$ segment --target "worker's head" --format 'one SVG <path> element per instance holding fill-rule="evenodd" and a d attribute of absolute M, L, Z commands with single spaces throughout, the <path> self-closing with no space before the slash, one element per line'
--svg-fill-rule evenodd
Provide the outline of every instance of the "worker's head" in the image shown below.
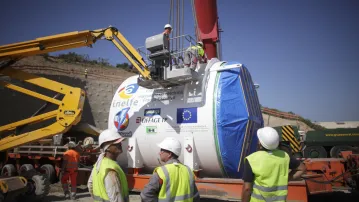
<path fill-rule="evenodd" d="M 166 34 L 170 34 L 172 30 L 172 26 L 170 24 L 166 24 L 164 27 L 164 31 Z"/>
<path fill-rule="evenodd" d="M 198 45 L 202 47 L 203 49 L 203 45 L 204 46 L 202 41 L 198 41 L 197 44 Z"/>
<path fill-rule="evenodd" d="M 270 127 L 266 127 L 258 129 L 257 134 L 258 140 L 259 138 L 260 145 L 264 148 L 268 150 L 273 150 L 277 148 L 279 144 L 279 136 L 276 130 Z"/>
<path fill-rule="evenodd" d="M 161 161 L 166 162 L 171 159 L 176 159 L 180 156 L 181 150 L 181 144 L 176 138 L 170 137 L 166 137 L 162 142 L 158 144 L 158 147 L 160 147 L 160 153 L 159 151 L 160 159 Z"/>
<path fill-rule="evenodd" d="M 104 152 L 109 155 L 111 156 L 108 156 L 114 160 L 118 157 L 117 156 L 123 152 L 122 147 L 122 143 L 125 139 L 124 137 L 120 136 L 118 132 L 115 130 L 109 129 L 105 129 L 107 130 L 102 131 L 99 137 L 99 146 L 102 150 Z"/>
<path fill-rule="evenodd" d="M 76 147 L 77 146 L 75 142 L 71 141 L 69 141 L 67 145 L 68 145 L 68 149 L 75 149 Z"/>

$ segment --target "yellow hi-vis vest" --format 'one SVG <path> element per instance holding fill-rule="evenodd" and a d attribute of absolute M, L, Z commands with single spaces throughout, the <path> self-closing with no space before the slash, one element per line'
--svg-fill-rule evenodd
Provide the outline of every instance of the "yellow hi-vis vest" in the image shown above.
<path fill-rule="evenodd" d="M 117 174 L 119 179 L 120 179 L 122 195 L 125 201 L 128 199 L 129 192 L 128 190 L 128 186 L 126 176 L 120 166 L 114 161 L 106 157 L 104 157 L 101 162 L 100 169 L 98 173 L 97 174 L 97 170 L 92 171 L 93 175 L 92 177 L 93 181 L 93 193 L 94 201 L 108 202 L 109 198 L 106 191 L 104 183 L 105 177 L 110 170 L 114 170 Z M 96 169 L 96 163 L 94 167 L 93 169 Z"/>
<path fill-rule="evenodd" d="M 195 184 L 194 175 L 190 168 L 186 166 L 179 163 L 170 163 L 172 164 L 167 164 L 161 167 L 158 167 L 153 171 L 156 172 L 163 181 L 158 197 L 158 202 L 172 202 L 176 201 L 187 202 L 192 202 L 194 197 L 194 186 Z"/>
<path fill-rule="evenodd" d="M 204 50 L 201 46 L 197 45 L 195 46 L 191 46 L 191 49 L 197 50 L 198 54 L 198 55 L 202 57 L 204 54 Z"/>
<path fill-rule="evenodd" d="M 253 190 L 251 196 L 251 202 L 264 201 L 286 201 L 287 196 L 288 192 L 288 182 L 289 164 L 290 160 L 289 155 L 285 152 L 281 150 L 274 150 L 272 151 L 258 151 L 246 157 L 251 167 L 254 174 L 254 181 Z"/>

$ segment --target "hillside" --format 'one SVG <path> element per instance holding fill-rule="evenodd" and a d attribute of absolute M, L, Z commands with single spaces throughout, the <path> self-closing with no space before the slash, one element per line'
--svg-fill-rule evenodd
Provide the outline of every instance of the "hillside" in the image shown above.
<path fill-rule="evenodd" d="M 108 107 L 119 85 L 127 78 L 137 74 L 130 70 L 127 63 L 115 65 L 118 67 L 111 66 L 105 59 L 92 60 L 80 55 L 74 53 L 70 53 L 66 55 L 59 55 L 62 57 L 44 56 L 36 56 L 24 58 L 13 65 L 14 68 L 18 68 L 28 72 L 34 73 L 65 84 L 84 89 L 87 94 L 82 121 L 96 126 L 102 129 L 107 127 L 109 107 Z M 303 118 L 292 113 L 288 113 L 266 107 L 262 107 L 262 113 L 265 126 L 279 126 L 288 124 L 297 126 L 301 130 L 307 131 L 322 128 Z M 27 102 L 35 105 L 30 107 L 31 104 L 24 106 L 20 103 L 17 103 L 20 110 L 27 114 L 32 114 L 40 106 L 34 102 Z M 1 99 L 0 104 L 5 107 L 8 102 L 15 103 L 22 99 L 16 99 L 14 102 L 7 99 Z M 20 93 L 15 92 L 11 92 L 12 96 L 23 97 Z M 10 117 L 7 121 L 17 119 L 14 117 Z M 85 78 L 85 69 L 87 69 L 87 78 Z M 11 110 L 7 113 L 5 108 L 5 114 L 11 114 Z M 1 120 L 0 124 L 6 120 Z"/>

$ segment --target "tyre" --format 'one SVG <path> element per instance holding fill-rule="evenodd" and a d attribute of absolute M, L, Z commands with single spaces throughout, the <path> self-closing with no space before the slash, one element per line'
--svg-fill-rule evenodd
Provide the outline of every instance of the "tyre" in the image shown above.
<path fill-rule="evenodd" d="M 50 183 L 54 183 L 56 180 L 56 173 L 54 167 L 50 164 L 46 164 L 42 165 L 40 169 L 41 169 L 42 173 L 45 174 L 45 175 L 48 179 Z"/>
<path fill-rule="evenodd" d="M 16 170 L 14 166 L 15 165 L 10 164 L 6 164 L 2 169 L 1 172 L 1 176 L 11 177 L 16 175 Z"/>
<path fill-rule="evenodd" d="M 24 164 L 20 167 L 19 171 L 19 175 L 21 175 L 21 176 L 25 174 L 27 172 L 34 169 L 33 165 L 29 164 Z"/>
<path fill-rule="evenodd" d="M 352 151 L 352 147 L 345 145 L 341 145 L 339 146 L 335 146 L 331 148 L 330 153 L 330 157 L 335 158 L 341 158 L 340 153 L 342 151 Z"/>
<path fill-rule="evenodd" d="M 303 154 L 304 152 L 304 158 L 327 158 L 327 153 L 324 147 L 320 146 L 308 146 L 304 149 Z"/>
<path fill-rule="evenodd" d="M 24 196 L 23 194 L 23 198 L 22 200 L 30 202 L 34 201 L 38 201 L 42 200 L 45 196 L 47 196 L 50 190 L 50 184 L 48 180 L 44 174 L 39 173 L 34 170 L 30 170 L 32 171 L 27 172 L 25 177 L 28 181 L 27 186 L 27 191 Z"/>

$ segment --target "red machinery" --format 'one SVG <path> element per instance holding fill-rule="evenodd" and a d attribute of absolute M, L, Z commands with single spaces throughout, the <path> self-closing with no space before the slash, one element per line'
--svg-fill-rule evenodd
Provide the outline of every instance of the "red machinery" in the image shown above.
<path fill-rule="evenodd" d="M 306 186 L 307 184 L 309 194 L 327 193 L 336 190 L 341 190 L 354 189 L 359 190 L 359 154 L 354 154 L 350 151 L 342 151 L 341 154 L 342 158 L 320 158 L 308 159 L 304 161 L 307 169 L 306 175 L 302 177 L 306 180 Z"/>
<path fill-rule="evenodd" d="M 220 38 L 219 33 L 220 32 L 218 18 L 217 8 L 217 4 L 216 0 L 195 0 L 194 4 L 195 8 L 196 17 L 197 25 L 197 29 L 196 31 L 198 40 L 202 40 L 204 44 L 205 49 L 208 59 L 215 57 L 220 59 L 219 42 Z"/>

